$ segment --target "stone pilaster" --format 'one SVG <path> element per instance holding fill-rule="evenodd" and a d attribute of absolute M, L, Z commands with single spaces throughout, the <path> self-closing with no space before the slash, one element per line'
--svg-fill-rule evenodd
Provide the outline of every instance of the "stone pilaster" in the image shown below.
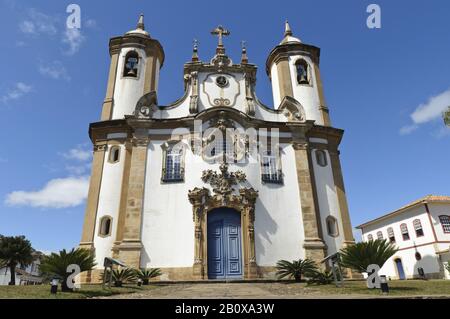
<path fill-rule="evenodd" d="M 331 123 L 329 115 L 329 110 L 327 106 L 326 105 L 325 99 L 323 91 L 323 86 L 322 82 L 319 68 L 318 63 L 314 63 L 314 69 L 317 86 L 317 87 L 319 98 L 320 103 L 319 110 L 322 116 L 324 124 L 324 126 L 331 126 Z"/>
<path fill-rule="evenodd" d="M 343 228 L 344 242 L 344 246 L 355 242 L 353 234 L 353 230 L 351 224 L 348 206 L 345 191 L 342 171 L 340 162 L 339 153 L 337 146 L 332 144 L 329 151 L 330 158 L 335 186 L 337 196 L 339 205 L 339 209 Z"/>
<path fill-rule="evenodd" d="M 293 87 L 291 77 L 289 65 L 289 61 L 288 56 L 282 56 L 277 62 L 276 60 L 277 66 L 277 70 L 279 82 L 280 97 L 280 101 L 282 101 L 285 96 L 295 97 L 294 96 L 293 91 Z M 278 105 L 274 106 L 278 108 Z"/>
<path fill-rule="evenodd" d="M 312 176 L 311 172 L 313 168 L 310 162 L 309 149 L 309 144 L 306 135 L 312 124 L 307 122 L 306 124 L 289 124 L 293 133 L 293 146 L 295 153 L 298 183 L 301 205 L 303 224 L 305 236 L 303 246 L 305 250 L 305 257 L 314 260 L 318 265 L 325 256 L 326 252 L 326 247 L 320 233 L 319 228 L 320 218 L 318 210 L 315 203 L 315 192 L 314 192 Z"/>
<path fill-rule="evenodd" d="M 140 264 L 141 251 L 143 246 L 141 240 L 142 215 L 143 209 L 146 171 L 148 148 L 149 138 L 146 130 L 137 130 L 132 142 L 133 143 L 131 157 L 128 186 L 126 209 L 123 232 L 123 238 L 121 243 L 118 247 L 120 260 L 130 267 L 139 268 Z"/>
<path fill-rule="evenodd" d="M 87 202 L 84 221 L 81 241 L 79 247 L 89 249 L 94 249 L 93 243 L 94 239 L 94 234 L 96 222 L 97 211 L 102 178 L 105 153 L 107 147 L 106 143 L 98 143 L 94 145 L 94 150 L 90 181 Z"/>
<path fill-rule="evenodd" d="M 102 109 L 101 120 L 104 121 L 110 120 L 112 116 L 113 106 L 113 101 L 114 91 L 117 73 L 119 56 L 119 52 L 114 52 L 111 57 L 111 60 L 109 73 L 107 86 L 107 90 Z"/>

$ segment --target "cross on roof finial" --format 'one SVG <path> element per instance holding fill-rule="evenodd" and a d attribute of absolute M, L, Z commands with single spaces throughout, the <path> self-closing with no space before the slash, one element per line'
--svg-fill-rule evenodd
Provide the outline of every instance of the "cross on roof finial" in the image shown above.
<path fill-rule="evenodd" d="M 226 30 L 228 29 L 223 28 L 223 26 L 219 25 L 218 27 L 211 31 L 212 36 L 213 35 L 217 35 L 218 37 L 218 42 L 217 53 L 221 53 L 224 54 L 223 43 L 223 36 L 227 36 L 230 35 L 230 31 Z"/>

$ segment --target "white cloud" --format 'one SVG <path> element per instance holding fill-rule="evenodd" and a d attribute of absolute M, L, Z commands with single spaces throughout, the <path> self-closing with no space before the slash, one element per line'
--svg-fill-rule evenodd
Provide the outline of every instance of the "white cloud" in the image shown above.
<path fill-rule="evenodd" d="M 430 98 L 427 102 L 422 104 L 418 106 L 410 116 L 412 120 L 413 124 L 405 126 L 400 129 L 400 134 L 404 135 L 409 134 L 415 130 L 421 125 L 427 123 L 437 120 L 443 121 L 442 118 L 442 114 L 450 105 L 450 89 Z"/>
<path fill-rule="evenodd" d="M 56 19 L 50 16 L 38 11 L 35 9 L 29 9 L 26 15 L 26 19 L 20 22 L 19 27 L 20 31 L 26 34 L 33 35 L 41 35 L 39 34 L 53 35 L 57 34 Z"/>
<path fill-rule="evenodd" d="M 32 86 L 26 84 L 22 82 L 17 82 L 14 86 L 1 97 L 1 102 L 6 103 L 11 100 L 16 100 L 29 93 L 32 91 Z"/>
<path fill-rule="evenodd" d="M 68 172 L 74 175 L 82 175 L 86 173 L 90 170 L 91 164 L 89 163 L 85 163 L 87 164 L 77 165 L 66 165 L 65 168 Z"/>
<path fill-rule="evenodd" d="M 55 60 L 53 63 L 44 65 L 45 64 L 40 64 L 39 67 L 39 71 L 42 75 L 50 77 L 50 78 L 58 80 L 59 79 L 63 79 L 67 81 L 70 81 L 70 76 L 69 76 L 67 71 L 63 64 L 59 61 Z"/>
<path fill-rule="evenodd" d="M 64 33 L 63 35 L 62 42 L 68 45 L 68 49 L 64 52 L 68 55 L 73 55 L 78 52 L 81 46 L 85 39 L 80 30 L 75 28 L 66 28 Z"/>
<path fill-rule="evenodd" d="M 24 206 L 44 208 L 65 208 L 78 206 L 83 203 L 87 196 L 89 185 L 89 176 L 82 176 L 80 177 L 72 177 L 53 179 L 48 182 L 42 189 L 35 191 L 14 191 L 7 195 L 5 202 L 7 205 L 14 206 Z"/>
<path fill-rule="evenodd" d="M 61 154 L 64 158 L 72 160 L 85 161 L 89 160 L 90 159 L 92 155 L 92 151 L 83 148 L 83 145 L 78 145 L 77 147 L 73 148 L 66 152 Z"/>
<path fill-rule="evenodd" d="M 92 19 L 88 19 L 84 22 L 84 26 L 88 27 L 86 28 L 91 28 L 95 29 L 97 27 L 97 23 L 96 20 Z"/>

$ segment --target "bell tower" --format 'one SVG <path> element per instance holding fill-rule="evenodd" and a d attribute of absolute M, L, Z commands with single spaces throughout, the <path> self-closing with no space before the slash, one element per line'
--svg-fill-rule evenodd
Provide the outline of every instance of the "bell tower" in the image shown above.
<path fill-rule="evenodd" d="M 296 99 L 303 107 L 305 111 L 307 120 L 314 120 L 317 125 L 331 126 L 327 107 L 325 102 L 319 68 L 320 52 L 319 48 L 311 45 L 305 44 L 298 38 L 294 37 L 288 21 L 286 20 L 284 36 L 281 42 L 270 53 L 267 59 L 266 66 L 266 71 L 271 80 L 275 109 L 278 109 L 284 98 L 288 96 Z"/>
<path fill-rule="evenodd" d="M 130 31 L 122 36 L 111 38 L 109 44 L 109 48 L 111 60 L 106 96 L 103 105 L 101 120 L 104 121 L 116 119 L 122 119 L 127 115 L 131 115 L 135 108 L 137 101 L 144 95 L 152 91 L 156 92 L 158 87 L 159 73 L 164 61 L 164 51 L 158 40 L 151 38 L 150 34 L 145 30 L 144 23 L 144 17 L 141 13 L 136 29 Z"/>

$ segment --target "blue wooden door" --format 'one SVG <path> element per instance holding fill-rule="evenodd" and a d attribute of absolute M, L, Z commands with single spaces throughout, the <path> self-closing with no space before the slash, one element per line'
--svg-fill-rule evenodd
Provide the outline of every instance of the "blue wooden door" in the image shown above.
<path fill-rule="evenodd" d="M 400 280 L 404 280 L 406 279 L 405 275 L 404 270 L 401 259 L 396 259 L 395 261 L 399 277 Z"/>
<path fill-rule="evenodd" d="M 241 228 L 241 218 L 239 213 L 233 209 L 223 208 L 212 210 L 208 215 L 207 231 L 208 261 L 208 278 L 213 279 L 225 279 L 223 278 L 237 279 L 242 278 L 242 263 Z"/>

